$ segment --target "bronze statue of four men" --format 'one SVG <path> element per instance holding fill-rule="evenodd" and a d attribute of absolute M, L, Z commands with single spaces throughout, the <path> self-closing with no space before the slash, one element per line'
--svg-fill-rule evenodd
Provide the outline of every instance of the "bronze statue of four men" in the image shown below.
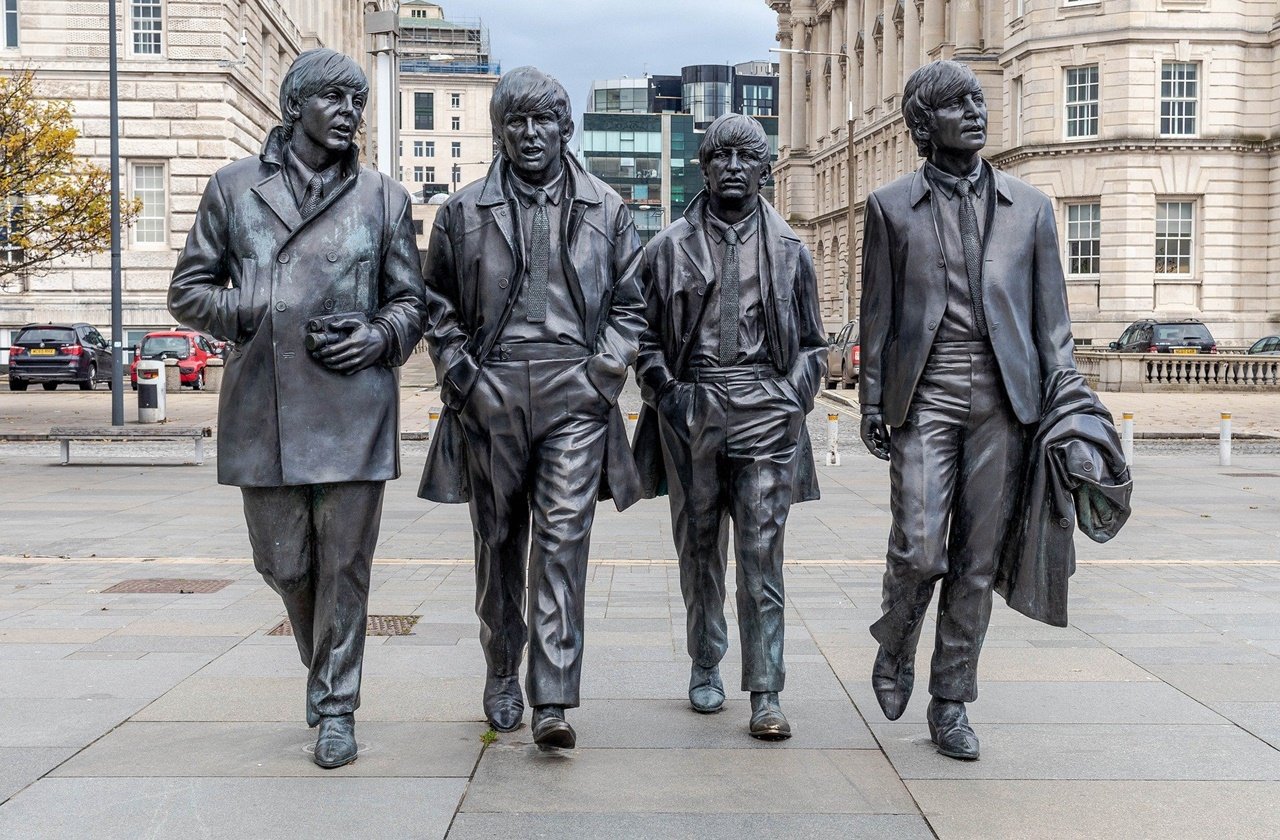
<path fill-rule="evenodd" d="M 520 728 L 528 701 L 534 742 L 544 748 L 572 749 L 578 739 L 565 713 L 579 705 L 589 544 L 596 500 L 612 498 L 619 511 L 642 498 L 668 494 L 687 619 L 691 708 L 714 714 L 726 699 L 718 665 L 729 647 L 724 608 L 730 530 L 734 538 L 743 691 L 751 693 L 750 735 L 767 741 L 791 737 L 778 697 L 784 686 L 784 535 L 790 504 L 819 497 L 806 420 L 826 374 L 826 345 L 812 260 L 799 238 L 759 193 L 771 173 L 768 140 L 756 119 L 729 113 L 708 126 L 698 153 L 707 189 L 643 249 L 624 201 L 567 152 L 573 126 L 568 95 L 558 82 L 530 66 L 510 71 L 497 84 L 490 109 L 497 155 L 486 177 L 455 192 L 438 211 L 424 263 L 416 250 L 408 193 L 398 183 L 358 164 L 355 142 L 369 87 L 353 60 L 321 48 L 300 54 L 281 83 L 281 119 L 258 156 L 225 166 L 210 179 L 173 276 L 168 306 L 178 320 L 234 343 L 219 404 L 219 482 L 242 487 L 255 567 L 282 597 L 307 675 L 306 718 L 319 729 L 313 760 L 325 768 L 353 762 L 370 574 L 385 481 L 399 476 L 397 367 L 425 333 L 445 403 L 418 491 L 425 500 L 469 504 L 475 532 L 476 609 L 487 670 L 482 703 L 488 725 L 501 732 Z M 935 61 L 909 81 L 903 107 L 925 167 L 869 197 L 863 265 L 863 438 L 873 453 L 890 461 L 894 521 L 873 685 L 887 717 L 900 716 L 911 691 L 916 641 L 935 581 L 943 582 L 928 725 L 942 754 L 975 759 L 979 750 L 963 706 L 976 697 L 976 664 L 995 589 L 1031 615 L 1044 602 L 1002 565 L 1047 381 L 1065 384 L 1063 405 L 1088 400 L 1074 379 L 1065 293 L 1048 199 L 980 159 L 987 117 L 976 78 L 961 64 Z M 1108 537 L 1128 514 L 1119 495 L 1092 485 L 1080 495 Z M 617 402 L 632 366 L 645 406 L 630 446 Z M 1123 461 L 1108 475 L 1123 485 Z"/>

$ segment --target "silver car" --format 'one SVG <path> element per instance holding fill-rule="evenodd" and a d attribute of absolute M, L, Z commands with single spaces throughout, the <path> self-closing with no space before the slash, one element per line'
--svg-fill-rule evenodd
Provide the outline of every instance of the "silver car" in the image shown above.
<path fill-rule="evenodd" d="M 828 388 L 840 385 L 851 387 L 857 384 L 860 370 L 860 341 L 857 321 L 851 321 L 842 328 L 835 338 L 829 342 L 827 384 Z"/>

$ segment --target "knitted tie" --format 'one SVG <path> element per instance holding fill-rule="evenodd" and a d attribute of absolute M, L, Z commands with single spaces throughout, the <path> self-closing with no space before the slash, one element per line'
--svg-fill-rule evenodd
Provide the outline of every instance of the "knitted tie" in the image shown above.
<path fill-rule="evenodd" d="M 721 306 L 719 361 L 722 366 L 730 366 L 736 363 L 739 349 L 740 282 L 739 271 L 738 245 L 739 237 L 735 228 L 727 227 L 724 236 L 726 243 L 720 301 Z"/>
<path fill-rule="evenodd" d="M 971 196 L 973 185 L 968 178 L 962 178 L 957 182 L 956 189 L 961 198 L 959 213 L 959 223 L 970 296 L 976 327 L 980 335 L 985 337 L 989 334 L 983 307 L 982 290 L 982 252 L 975 207 Z"/>
<path fill-rule="evenodd" d="M 547 195 L 544 189 L 538 189 L 536 193 L 537 209 L 533 215 L 527 305 L 527 322 L 541 323 L 546 321 L 547 299 L 547 283 L 550 245 L 549 240 L 549 220 L 546 206 Z"/>
<path fill-rule="evenodd" d="M 321 202 L 323 181 L 320 175 L 316 174 L 308 182 L 300 209 L 301 215 L 306 218 L 313 214 L 316 210 Z"/>

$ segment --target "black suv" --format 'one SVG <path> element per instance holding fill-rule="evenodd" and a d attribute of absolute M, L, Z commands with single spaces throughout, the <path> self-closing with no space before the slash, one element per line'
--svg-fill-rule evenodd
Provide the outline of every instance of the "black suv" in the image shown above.
<path fill-rule="evenodd" d="M 1132 323 L 1122 334 L 1118 340 L 1109 344 L 1109 350 L 1125 352 L 1191 354 L 1217 353 L 1217 344 L 1207 327 L 1197 319 L 1168 320 L 1144 319 Z"/>
<path fill-rule="evenodd" d="M 45 390 L 55 390 L 59 383 L 77 382 L 82 390 L 92 390 L 99 381 L 110 383 L 112 368 L 112 353 L 109 343 L 94 326 L 86 323 L 24 325 L 13 340 L 9 353 L 9 390 L 25 391 L 30 383 L 39 382 Z"/>

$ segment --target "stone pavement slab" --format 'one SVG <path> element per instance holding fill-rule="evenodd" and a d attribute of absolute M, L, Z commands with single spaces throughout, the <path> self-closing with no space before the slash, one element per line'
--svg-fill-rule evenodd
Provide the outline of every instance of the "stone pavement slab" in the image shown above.
<path fill-rule="evenodd" d="M 748 837 L 769 838 L 773 840 L 886 840 L 933 840 L 936 836 L 921 817 L 900 815 L 832 814 L 784 815 L 757 812 L 734 814 L 582 814 L 503 813 L 499 814 L 462 813 L 458 815 L 449 832 L 449 840 L 511 840 L 515 838 L 553 838 L 557 840 L 655 840 L 741 840 Z"/>

